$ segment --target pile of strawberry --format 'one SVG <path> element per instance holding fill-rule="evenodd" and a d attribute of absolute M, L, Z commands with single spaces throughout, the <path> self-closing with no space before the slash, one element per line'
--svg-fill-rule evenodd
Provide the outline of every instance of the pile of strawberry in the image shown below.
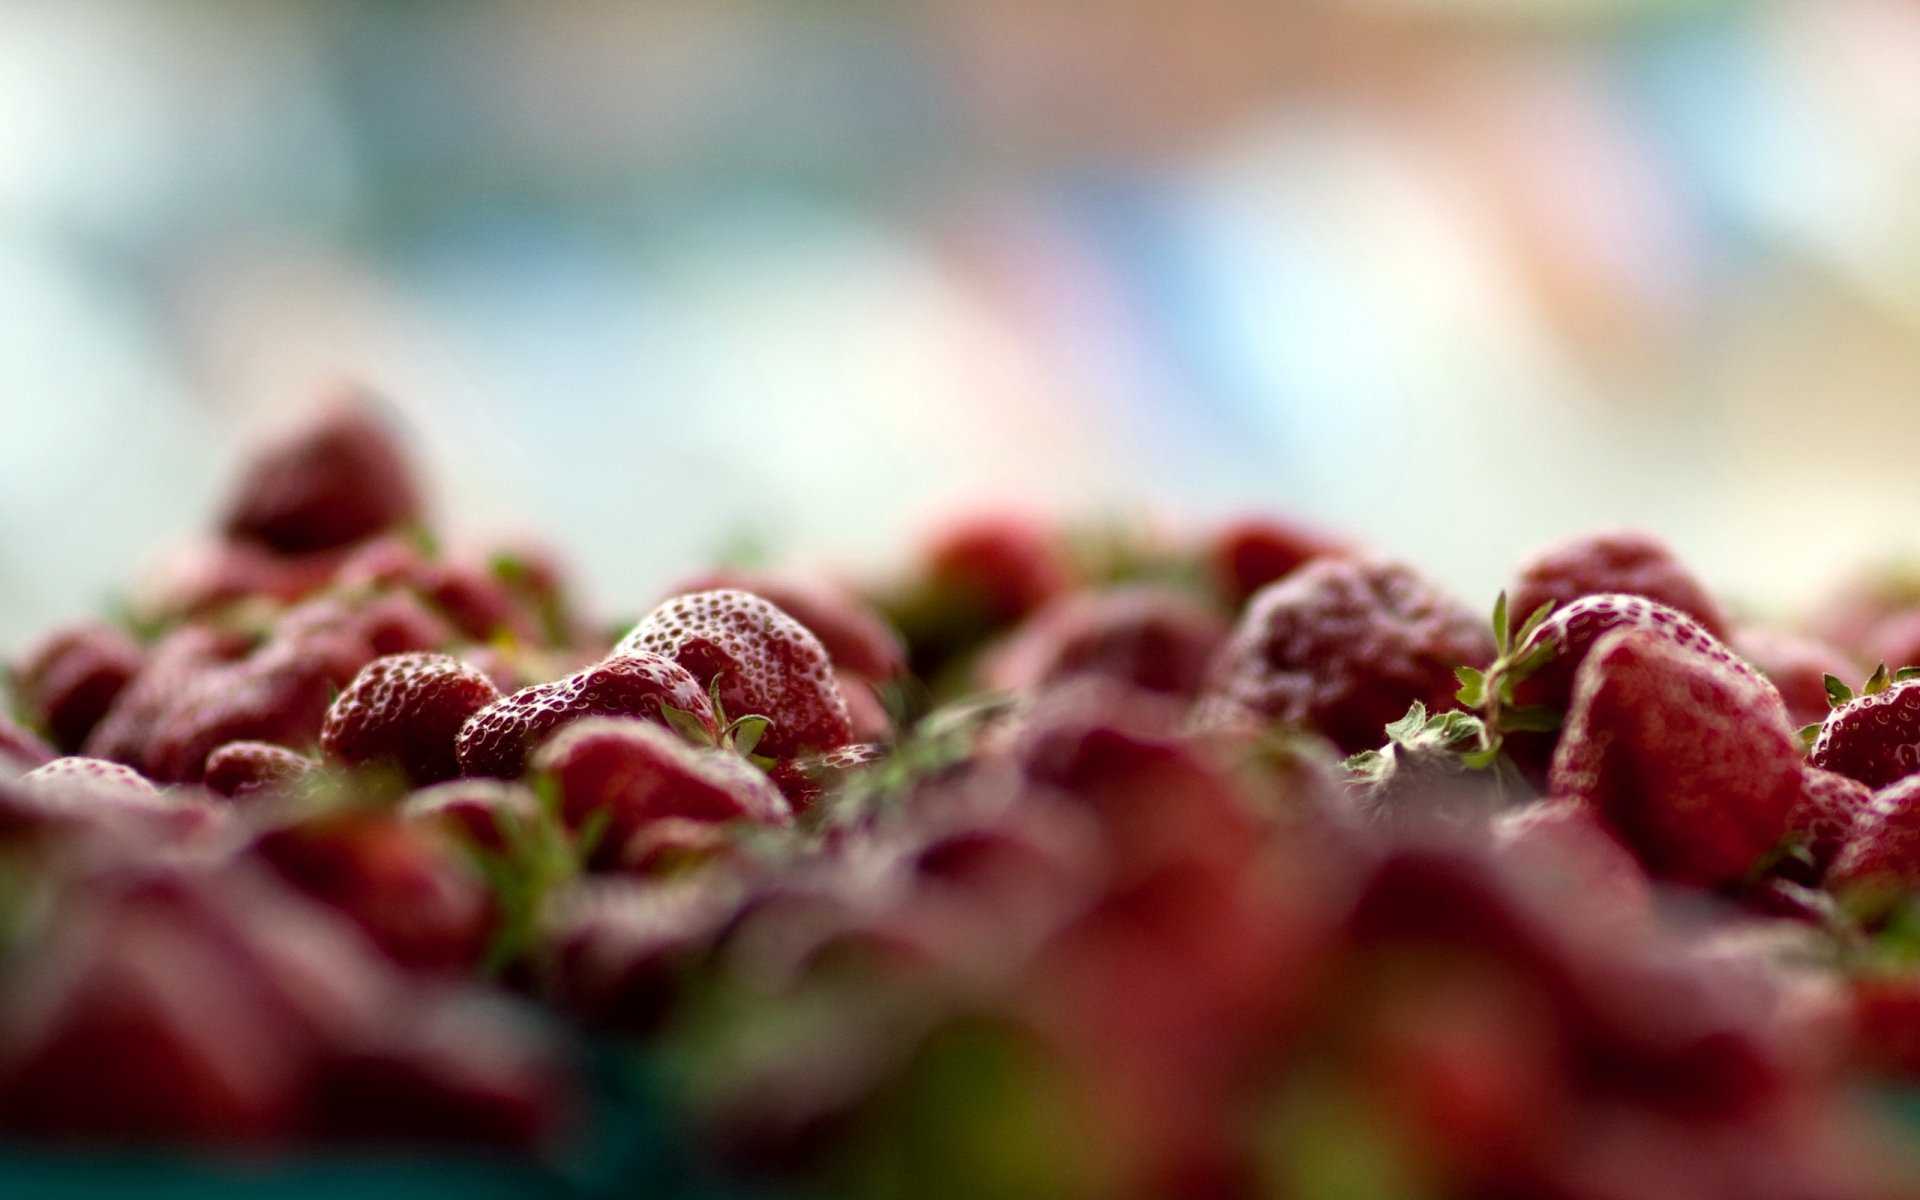
<path fill-rule="evenodd" d="M 0 737 L 0 1135 L 14 1145 L 131 1143 L 198 1150 L 426 1141 L 564 1157 L 596 1123 L 580 1048 L 622 1046 L 660 1075 L 701 1156 L 790 1193 L 883 1198 L 1559 1197 L 1859 1200 L 1914 1194 L 1914 1157 L 1890 1114 L 1920 1080 L 1920 676 L 1920 590 L 1889 574 L 1850 587 L 1802 631 L 1734 620 L 1660 542 L 1630 533 L 1583 537 L 1531 558 L 1485 621 L 1412 568 L 1287 522 L 1251 520 L 1185 538 L 1132 529 L 1077 536 L 1032 520 L 988 516 L 950 529 L 878 586 L 736 565 L 683 581 L 638 621 L 605 630 L 581 618 L 553 556 L 532 545 L 441 551 L 407 460 L 366 402 L 342 397 L 255 454 L 210 537 L 131 591 L 118 617 L 55 629 L 15 659 Z"/>

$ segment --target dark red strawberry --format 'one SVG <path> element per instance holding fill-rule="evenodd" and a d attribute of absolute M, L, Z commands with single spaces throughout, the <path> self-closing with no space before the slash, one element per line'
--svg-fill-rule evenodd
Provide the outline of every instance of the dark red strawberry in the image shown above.
<path fill-rule="evenodd" d="M 1893 681 L 1882 670 L 1857 697 L 1843 687 L 1833 689 L 1838 706 L 1827 714 L 1808 757 L 1813 766 L 1847 776 L 1877 790 L 1920 770 L 1920 677 Z"/>
<path fill-rule="evenodd" d="M 148 748 L 157 728 L 206 673 L 244 657 L 252 645 L 246 637 L 189 624 L 171 631 L 153 645 L 141 670 L 116 699 L 101 722 L 91 731 L 82 751 L 87 755 L 139 766 L 147 760 Z"/>
<path fill-rule="evenodd" d="M 1825 680 L 1830 675 L 1843 680 L 1859 679 L 1866 673 L 1847 653 L 1827 643 L 1766 628 L 1748 627 L 1737 632 L 1733 646 L 1740 656 L 1764 674 L 1781 693 L 1791 720 L 1798 727 L 1824 722 L 1832 706 Z"/>
<path fill-rule="evenodd" d="M 667 817 L 712 822 L 742 820 L 778 824 L 792 819 L 787 802 L 766 775 L 739 755 L 723 750 L 694 748 L 662 725 L 630 718 L 591 718 L 572 723 L 546 743 L 532 760 L 534 769 L 551 776 L 559 786 L 564 820 L 576 830 L 602 812 L 606 823 L 599 858 L 610 862 L 626 843 L 650 823 Z"/>
<path fill-rule="evenodd" d="M 1230 522 L 1213 532 L 1204 549 L 1210 574 L 1230 610 L 1238 611 L 1251 596 L 1269 584 L 1281 580 L 1314 558 L 1353 555 L 1356 550 L 1349 544 L 1326 533 L 1288 520 L 1271 517 L 1250 517 Z"/>
<path fill-rule="evenodd" d="M 704 686 L 713 686 L 729 720 L 757 714 L 772 721 L 757 744 L 757 752 L 777 759 L 832 749 L 852 741 L 851 720 L 825 648 L 811 631 L 766 599 L 749 592 L 723 590 L 688 594 L 670 600 L 645 618 L 616 646 L 616 653 L 657 655 L 674 660 Z"/>
<path fill-rule="evenodd" d="M 209 790 L 237 801 L 246 801 L 260 796 L 284 791 L 309 775 L 317 766 L 314 760 L 284 747 L 257 741 L 235 741 L 219 747 L 206 760 L 203 782 Z"/>
<path fill-rule="evenodd" d="M 1345 558 L 1324 558 L 1309 563 L 1253 597 L 1214 664 L 1204 701 L 1215 714 L 1242 711 L 1264 720 L 1310 727 L 1326 736 L 1348 754 L 1380 746 L 1386 725 L 1403 717 L 1416 701 L 1437 712 L 1456 707 L 1457 669 L 1487 665 L 1496 652 L 1493 637 L 1483 622 L 1411 569 L 1400 564 Z"/>
<path fill-rule="evenodd" d="M 1839 852 L 1851 840 L 1854 827 L 1873 802 L 1874 792 L 1864 784 L 1836 773 L 1809 766 L 1803 772 L 1801 794 L 1789 818 L 1790 835 L 1796 843 L 1799 851 L 1782 859 L 1773 872 L 1790 881 L 1812 886 L 1821 882 Z"/>
<path fill-rule="evenodd" d="M 368 600 L 354 615 L 351 625 L 376 655 L 393 655 L 411 652 L 445 650 L 460 640 L 459 632 L 409 592 L 395 591 Z"/>
<path fill-rule="evenodd" d="M 1802 754 L 1777 693 L 1766 681 L 1710 652 L 1673 640 L 1665 630 L 1616 629 L 1591 646 L 1583 662 L 1549 776 L 1551 794 L 1583 803 L 1602 815 L 1656 877 L 1710 888 L 1738 883 L 1787 836 L 1789 818 L 1801 794 Z"/>
<path fill-rule="evenodd" d="M 899 633 L 858 596 L 825 578 L 774 573 L 742 568 L 720 568 L 706 571 L 669 590 L 669 597 L 714 590 L 746 591 L 763 597 L 814 633 L 837 669 L 874 682 L 884 682 L 906 669 L 905 648 Z"/>
<path fill-rule="evenodd" d="M 1645 533 L 1617 530 L 1579 536 L 1544 549 L 1525 561 L 1510 592 L 1509 611 L 1515 628 L 1546 603 L 1562 608 L 1584 597 L 1608 594 L 1639 595 L 1685 614 L 1716 638 L 1725 638 L 1726 624 L 1717 602 L 1665 543 Z"/>
<path fill-rule="evenodd" d="M 543 637 L 535 616 L 524 609 L 505 582 L 482 565 L 460 559 L 447 559 L 423 564 L 417 573 L 415 587 L 470 640 L 484 643 L 507 637 L 517 642 L 538 644 Z"/>
<path fill-rule="evenodd" d="M 979 675 L 988 689 L 1027 693 L 1080 675 L 1099 675 L 1153 691 L 1192 697 L 1202 689 L 1211 660 L 1228 633 L 1227 624 L 1207 607 L 1170 588 L 1136 586 L 1110 590 L 1072 593 L 1034 614 L 1009 637 L 988 651 Z"/>
<path fill-rule="evenodd" d="M 502 1004 L 470 995 L 431 993 L 412 997 L 389 1012 L 370 1037 L 343 1048 L 323 1062 L 315 1086 L 316 1132 L 354 1144 L 487 1147 L 490 1152 L 542 1150 L 571 1123 L 575 1087 L 558 1044 L 543 1028 Z"/>
<path fill-rule="evenodd" d="M 255 452 L 228 501 L 222 523 L 228 535 L 257 542 L 279 552 L 294 553 L 337 548 L 420 519 L 421 506 L 407 458 L 364 397 L 347 392 L 325 402 Z"/>
<path fill-rule="evenodd" d="M 719 736 L 705 686 L 681 665 L 653 653 L 621 653 L 560 680 L 530 687 L 503 698 L 474 714 L 463 726 L 456 742 L 456 752 L 463 774 L 511 779 L 523 774 L 529 753 L 562 725 L 587 716 L 629 716 L 660 720 L 663 705 L 692 715 L 696 723 L 713 736 Z"/>
<path fill-rule="evenodd" d="M 398 765 L 416 787 L 451 779 L 461 773 L 454 742 L 470 717 L 500 699 L 499 691 L 483 673 L 445 654 L 411 653 L 378 658 L 364 667 L 329 709 L 319 737 L 320 750 L 330 760 L 351 766 L 389 760 Z"/>
<path fill-rule="evenodd" d="M 144 662 L 144 651 L 126 632 L 102 622 L 90 621 L 60 628 L 46 635 L 22 656 L 12 672 L 17 701 L 60 750 L 70 753 L 76 752 Z"/>
<path fill-rule="evenodd" d="M 230 741 L 257 740 L 292 747 L 308 747 L 318 738 L 330 703 L 368 661 L 372 653 L 359 637 L 333 632 L 297 633 L 284 629 L 243 660 L 203 669 L 184 686 L 154 727 L 140 764 L 149 776 L 161 782 L 199 782 L 209 754 Z"/>
<path fill-rule="evenodd" d="M 471 969 L 479 962 L 494 927 L 494 910 L 486 888 L 454 851 L 420 828 L 385 814 L 359 811 L 313 820 L 267 832 L 255 845 L 254 852 L 300 890 L 347 915 L 394 961 L 415 969 L 458 973 Z"/>
<path fill-rule="evenodd" d="M 1862 887 L 1890 893 L 1920 890 L 1920 775 L 1909 775 L 1876 792 L 1873 799 L 1857 819 L 1825 879 L 1828 889 L 1838 895 Z"/>
<path fill-rule="evenodd" d="M 9 765 L 13 770 L 23 770 L 36 767 L 57 757 L 55 750 L 33 734 L 18 725 L 10 718 L 0 713 L 0 776 L 7 774 Z"/>
<path fill-rule="evenodd" d="M 435 825 L 476 846 L 493 851 L 506 849 L 514 826 L 529 827 L 540 817 L 540 799 L 530 788 L 518 782 L 484 777 L 457 779 L 415 791 L 403 801 L 398 812 L 404 820 Z"/>
<path fill-rule="evenodd" d="M 547 913 L 535 968 L 544 995 L 560 1010 L 591 1025 L 643 1032 L 655 1031 L 674 1003 L 683 973 L 707 954 L 718 934 L 736 917 L 741 899 L 731 882 L 714 875 L 698 875 L 663 885 L 604 877 L 577 885 L 556 898 Z"/>
<path fill-rule="evenodd" d="M 128 606 L 145 621 L 164 622 L 212 615 L 241 601 L 292 603 L 323 588 L 339 564 L 339 552 L 330 550 L 289 556 L 253 542 L 209 539 L 186 544 L 169 553 L 136 584 Z"/>

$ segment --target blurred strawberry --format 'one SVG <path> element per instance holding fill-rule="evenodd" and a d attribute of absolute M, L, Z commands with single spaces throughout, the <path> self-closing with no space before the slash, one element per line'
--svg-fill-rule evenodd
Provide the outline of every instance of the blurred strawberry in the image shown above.
<path fill-rule="evenodd" d="M 252 646 L 246 637 L 197 625 L 184 625 L 163 636 L 150 649 L 146 662 L 85 740 L 84 754 L 138 766 L 145 762 L 154 731 L 199 679 L 212 669 L 242 658 Z"/>
<path fill-rule="evenodd" d="M 71 795 L 79 794 L 92 795 L 132 793 L 136 795 L 152 795 L 159 791 L 152 782 L 131 768 L 111 761 L 86 757 L 70 756 L 55 759 L 21 776 L 17 786 L 29 790 L 38 790 L 46 794 Z"/>
<path fill-rule="evenodd" d="M 523 1015 L 465 994 L 409 997 L 364 1040 L 343 1048 L 323 1063 L 314 1089 L 318 1133 L 354 1144 L 391 1143 L 421 1146 L 483 1146 L 494 1152 L 547 1150 L 570 1125 L 575 1107 L 574 1082 L 556 1038 Z"/>
<path fill-rule="evenodd" d="M 524 773 L 528 755 L 553 732 L 569 722 L 587 716 L 630 716 L 664 721 L 663 706 L 689 714 L 697 726 L 710 736 L 718 736 L 710 701 L 702 683 L 680 665 L 655 653 L 620 653 L 558 681 L 536 685 L 504 697 L 474 714 L 462 728 L 456 742 L 456 752 L 463 774 L 511 779 Z"/>
<path fill-rule="evenodd" d="M 420 519 L 421 506 L 407 459 L 368 401 L 358 394 L 342 393 L 321 404 L 254 452 L 229 498 L 223 519 L 224 530 L 235 538 L 255 541 L 283 554 L 338 548 Z"/>
<path fill-rule="evenodd" d="M 1811 766 L 1803 770 L 1800 795 L 1789 817 L 1789 835 L 1799 852 L 1783 857 L 1773 872 L 1788 880 L 1811 886 L 1821 883 L 1841 849 L 1851 841 L 1855 826 L 1873 802 L 1874 794 L 1867 786 L 1845 776 Z"/>
<path fill-rule="evenodd" d="M 648 1033 L 656 1031 L 672 1006 L 682 972 L 705 957 L 718 933 L 735 917 L 739 897 L 732 884 L 716 877 L 696 875 L 662 884 L 616 879 L 586 881 L 559 895 L 546 911 L 536 969 L 543 995 L 561 1011 L 592 1026 Z"/>
<path fill-rule="evenodd" d="M 540 801 L 531 788 L 517 782 L 490 778 L 456 779 L 417 790 L 403 800 L 398 813 L 404 821 L 428 823 L 450 831 L 476 847 L 495 852 L 506 850 L 511 828 L 523 828 L 540 818 Z"/>
<path fill-rule="evenodd" d="M 493 907 L 485 887 L 460 858 L 421 829 L 387 815 L 363 811 L 313 819 L 269 831 L 258 840 L 253 852 L 301 891 L 345 914 L 397 963 L 419 970 L 461 974 L 478 964 L 494 926 Z"/>
<path fill-rule="evenodd" d="M 923 569 L 934 591 L 978 609 L 993 626 L 1004 626 L 1025 617 L 1073 586 L 1074 574 L 1070 550 L 1059 531 L 1046 523 L 1014 514 L 983 514 L 950 524 L 930 539 L 922 552 Z"/>
<path fill-rule="evenodd" d="M 1745 627 L 1737 632 L 1733 645 L 1738 654 L 1765 675 L 1779 690 L 1796 728 L 1825 721 L 1832 704 L 1825 680 L 1829 675 L 1845 680 L 1859 678 L 1864 672 L 1845 651 L 1824 642 L 1762 627 Z"/>
<path fill-rule="evenodd" d="M 617 858 L 624 846 L 648 824 L 667 817 L 714 823 L 741 820 L 781 825 L 792 818 L 786 800 L 764 773 L 743 758 L 726 750 L 694 748 L 662 725 L 631 718 L 590 718 L 573 722 L 544 745 L 532 759 L 533 769 L 554 779 L 560 791 L 562 815 L 570 828 L 579 829 L 595 818 L 605 822 L 597 857 L 604 862 Z"/>
<path fill-rule="evenodd" d="M 757 742 L 756 752 L 777 759 L 836 748 L 853 740 L 847 705 L 832 674 L 826 650 L 814 634 L 765 598 L 747 592 L 723 590 L 687 594 L 668 601 L 641 621 L 617 644 L 616 653 L 658 655 L 675 661 L 703 685 L 712 686 L 729 720 L 756 714 L 772 722 Z"/>
<path fill-rule="evenodd" d="M 1209 664 L 1228 632 L 1225 622 L 1203 605 L 1172 589 L 1138 585 L 1126 588 L 1072 593 L 1055 601 L 1026 620 L 1011 635 L 988 650 L 978 675 L 988 689 L 1026 693 L 1081 675 L 1101 675 L 1148 690 L 1194 697 L 1205 683 Z"/>
<path fill-rule="evenodd" d="M 379 657 L 362 669 L 328 710 L 319 738 L 320 751 L 329 760 L 351 766 L 386 761 L 397 764 L 416 787 L 455 778 L 461 772 L 454 742 L 468 719 L 501 697 L 487 676 L 445 654 L 413 653 Z"/>
<path fill-rule="evenodd" d="M 1226 523 L 1211 534 L 1204 549 L 1211 578 L 1231 611 L 1238 611 L 1253 595 L 1267 585 L 1279 581 L 1313 559 L 1331 556 L 1354 556 L 1357 552 L 1353 546 L 1320 530 L 1276 517 L 1249 517 Z"/>
<path fill-rule="evenodd" d="M 1787 835 L 1789 818 L 1800 797 L 1802 755 L 1777 693 L 1768 682 L 1713 653 L 1642 628 L 1620 628 L 1599 639 L 1584 658 L 1549 777 L 1551 794 L 1590 806 L 1629 844 L 1656 877 L 1709 888 L 1738 883 Z"/>
<path fill-rule="evenodd" d="M 16 697 L 24 712 L 45 732 L 56 747 L 67 754 L 77 751 L 129 681 L 140 671 L 146 653 L 126 632 L 102 622 L 89 621 L 58 628 L 39 639 L 16 663 L 12 675 Z"/>
<path fill-rule="evenodd" d="M 22 728 L 3 713 L 0 713 L 0 775 L 7 774 L 9 768 L 16 771 L 30 769 L 56 758 L 56 751 L 31 732 Z"/>
<path fill-rule="evenodd" d="M 1205 701 L 1215 713 L 1244 711 L 1258 718 L 1317 730 L 1349 754 L 1380 746 L 1386 725 L 1401 718 L 1416 701 L 1436 713 L 1456 706 L 1457 668 L 1485 666 L 1494 656 L 1495 643 L 1482 622 L 1409 568 L 1398 564 L 1326 557 L 1310 563 L 1253 596 L 1213 666 Z"/>
<path fill-rule="evenodd" d="M 234 741 L 226 744 L 213 751 L 206 760 L 203 782 L 209 790 L 234 800 L 244 802 L 260 796 L 283 792 L 315 770 L 317 765 L 312 759 L 281 746 L 257 741 Z"/>
<path fill-rule="evenodd" d="M 253 542 L 204 538 L 170 550 L 137 583 L 127 604 L 135 615 L 146 622 L 159 624 L 210 616 L 244 602 L 292 603 L 320 591 L 332 576 L 341 558 L 337 550 L 287 555 Z"/>
<path fill-rule="evenodd" d="M 1509 612 L 1516 628 L 1544 604 L 1563 607 L 1589 595 L 1620 594 L 1643 597 L 1685 614 L 1715 638 L 1726 638 L 1726 622 L 1716 601 L 1666 544 L 1649 535 L 1626 530 L 1611 530 L 1572 538 L 1536 553 L 1522 565 L 1518 578 L 1509 591 Z"/>

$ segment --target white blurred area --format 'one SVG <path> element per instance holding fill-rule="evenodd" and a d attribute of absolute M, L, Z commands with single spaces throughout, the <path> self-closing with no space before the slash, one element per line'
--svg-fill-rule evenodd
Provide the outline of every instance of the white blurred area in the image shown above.
<path fill-rule="evenodd" d="M 341 375 L 370 382 L 406 413 L 454 529 L 541 528 L 571 553 L 603 607 L 629 610 L 720 543 L 747 534 L 804 556 L 882 562 L 933 517 L 974 502 L 1021 502 L 1079 515 L 1152 510 L 1186 522 L 1244 508 L 1288 509 L 1354 530 L 1483 598 L 1534 545 L 1585 527 L 1632 523 L 1666 534 L 1716 583 L 1765 608 L 1806 602 L 1844 565 L 1920 540 L 1920 139 L 1920 7 L 1897 0 L 1758 0 L 1746 4 L 1547 0 L 1023 0 L 286 3 L 0 0 L 0 646 L 105 600 L 159 547 L 206 523 L 243 436 Z"/>

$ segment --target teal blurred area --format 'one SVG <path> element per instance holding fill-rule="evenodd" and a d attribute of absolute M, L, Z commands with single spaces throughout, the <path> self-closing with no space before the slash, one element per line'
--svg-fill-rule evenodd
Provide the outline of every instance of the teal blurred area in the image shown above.
<path fill-rule="evenodd" d="M 158 544 L 204 522 L 244 436 L 335 377 L 367 380 L 406 413 L 455 527 L 550 529 L 611 609 L 639 608 L 661 580 L 741 533 L 809 555 L 873 562 L 936 516 L 988 498 L 1091 514 L 1154 509 L 1180 520 L 1249 507 L 1285 508 L 1350 528 L 1485 595 L 1525 549 L 1572 529 L 1629 522 L 1664 532 L 1712 581 L 1763 604 L 1794 604 L 1841 562 L 1909 541 L 1920 478 L 1896 467 L 1920 447 L 1920 7 L 1894 0 L 1326 0 L 811 0 L 280 3 L 3 0 L 0 25 L 0 645 L 105 598 Z"/>

